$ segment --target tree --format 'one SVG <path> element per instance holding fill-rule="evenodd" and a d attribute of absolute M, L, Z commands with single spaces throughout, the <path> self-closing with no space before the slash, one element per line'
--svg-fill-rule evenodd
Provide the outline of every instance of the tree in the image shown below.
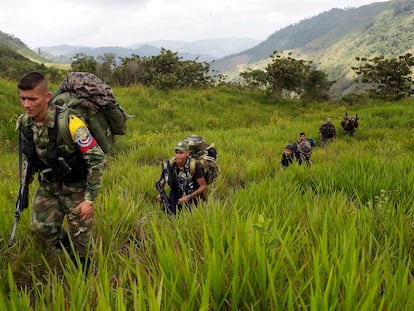
<path fill-rule="evenodd" d="M 73 71 L 77 71 L 88 72 L 96 74 L 97 64 L 97 62 L 94 57 L 81 53 L 77 53 L 73 58 L 73 62 L 71 63 L 71 67 Z"/>
<path fill-rule="evenodd" d="M 266 66 L 266 75 L 272 92 L 276 97 L 281 98 L 286 94 L 291 95 L 291 93 L 295 93 L 300 97 L 303 92 L 303 83 L 308 77 L 310 70 L 310 66 L 306 64 L 306 61 L 302 60 L 297 60 L 291 57 L 291 52 L 288 53 L 287 58 L 282 52 L 274 51 L 271 56 L 272 62 Z"/>
<path fill-rule="evenodd" d="M 201 63 L 196 60 L 190 60 L 184 61 L 177 54 L 163 48 L 162 47 L 160 54 L 155 56 L 139 58 L 135 58 L 136 63 L 136 67 L 139 71 L 139 82 L 148 86 L 154 86 L 161 89 L 167 90 L 176 88 L 193 87 L 204 87 L 212 85 L 215 81 L 214 78 L 208 75 L 210 69 L 208 63 L 204 62 Z"/>
<path fill-rule="evenodd" d="M 111 53 L 106 53 L 108 54 L 104 54 L 104 56 L 98 56 L 98 60 L 100 61 L 97 65 L 96 72 L 99 77 L 105 82 L 108 83 L 112 83 L 111 78 L 113 70 L 116 68 L 115 54 Z"/>
<path fill-rule="evenodd" d="M 328 76 L 323 71 L 317 70 L 313 67 L 311 61 L 299 60 L 292 58 L 290 52 L 285 56 L 282 52 L 274 51 L 271 56 L 272 62 L 267 65 L 264 71 L 258 69 L 254 70 L 249 69 L 239 74 L 247 83 L 248 87 L 259 89 L 267 89 L 275 99 L 279 99 L 285 96 L 299 96 L 303 101 L 322 100 L 328 100 L 328 92 L 333 82 L 328 80 Z"/>
<path fill-rule="evenodd" d="M 144 71 L 144 66 L 141 59 L 139 55 L 134 54 L 130 57 L 121 58 L 121 65 L 116 68 L 113 72 L 113 76 L 114 82 L 118 85 L 127 86 L 133 84 L 142 83 L 143 79 Z"/>
<path fill-rule="evenodd" d="M 329 95 L 328 93 L 334 81 L 329 81 L 326 73 L 322 71 L 318 70 L 310 70 L 308 77 L 304 80 L 303 87 L 303 93 L 302 98 L 306 101 L 320 101 L 318 100 L 324 101 L 329 99 Z"/>
<path fill-rule="evenodd" d="M 240 73 L 240 77 L 244 79 L 246 82 L 247 87 L 254 90 L 263 90 L 267 88 L 269 84 L 267 80 L 266 73 L 265 71 L 259 69 L 255 69 L 253 70 L 249 68 L 243 72 Z"/>
<path fill-rule="evenodd" d="M 398 100 L 411 95 L 414 94 L 411 68 L 414 64 L 414 58 L 409 52 L 394 59 L 386 59 L 383 55 L 375 57 L 371 59 L 361 58 L 357 57 L 356 60 L 359 61 L 359 65 L 351 68 L 355 71 L 358 76 L 355 80 L 356 83 L 364 83 L 367 87 L 367 91 L 371 98 L 380 98 L 386 100 Z"/>

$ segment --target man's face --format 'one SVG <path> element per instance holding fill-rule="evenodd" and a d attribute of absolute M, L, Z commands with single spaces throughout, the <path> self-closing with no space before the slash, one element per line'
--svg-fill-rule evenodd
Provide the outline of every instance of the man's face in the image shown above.
<path fill-rule="evenodd" d="M 179 164 L 184 164 L 186 160 L 189 155 L 189 151 L 187 150 L 175 150 L 175 155 L 176 163 Z"/>
<path fill-rule="evenodd" d="M 40 85 L 35 88 L 31 90 L 19 90 L 19 95 L 20 101 L 28 116 L 33 118 L 37 121 L 42 121 L 47 113 L 48 103 L 51 97 L 51 93 L 49 91 L 45 90 L 43 86 Z"/>
<path fill-rule="evenodd" d="M 306 136 L 304 135 L 300 135 L 300 141 L 302 141 L 306 140 Z"/>
<path fill-rule="evenodd" d="M 284 154 L 287 156 L 293 155 L 291 154 L 293 153 L 292 150 L 288 149 L 284 149 Z"/>

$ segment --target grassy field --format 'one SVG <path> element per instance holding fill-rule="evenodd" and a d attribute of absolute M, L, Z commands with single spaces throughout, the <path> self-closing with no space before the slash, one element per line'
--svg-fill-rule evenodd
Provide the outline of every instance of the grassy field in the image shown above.
<path fill-rule="evenodd" d="M 334 103 L 317 103 L 305 106 L 294 102 L 271 104 L 261 95 L 234 89 L 183 90 L 166 93 L 140 87 L 114 90 L 119 102 L 135 118 L 128 121 L 128 134 L 118 138 L 115 148 L 108 156 L 108 166 L 96 208 L 94 228 L 96 247 L 93 253 L 97 271 L 87 275 L 78 270 L 64 254 L 54 255 L 29 233 L 29 211 L 24 211 L 13 248 L 7 247 L 14 219 L 13 213 L 19 185 L 15 120 L 22 110 L 18 102 L 14 82 L 0 81 L 0 96 L 4 109 L 1 115 L 0 194 L 1 252 L 0 305 L 7 310 L 414 310 L 413 272 L 414 140 L 414 102 L 410 100 L 393 103 L 370 103 L 348 107 Z M 159 178 L 162 161 L 170 157 L 176 142 L 194 132 L 217 146 L 220 174 L 210 190 L 210 200 L 191 212 L 185 211 L 174 219 L 165 215 L 156 201 L 155 181 Z M 300 131 L 318 140 L 318 127 L 330 116 L 339 131 L 337 139 L 323 148 L 315 147 L 312 157 L 313 167 L 294 165 L 282 171 L 279 164 L 284 146 L 296 140 Z M 353 137 L 345 136 L 338 125 L 346 112 L 360 116 L 360 126 Z M 35 182 L 29 190 L 34 194 Z"/>

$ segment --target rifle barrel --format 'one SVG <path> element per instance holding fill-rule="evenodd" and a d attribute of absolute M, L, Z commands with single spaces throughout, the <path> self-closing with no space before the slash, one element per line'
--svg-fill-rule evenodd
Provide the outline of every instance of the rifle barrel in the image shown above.
<path fill-rule="evenodd" d="M 10 247 L 14 245 L 17 226 L 19 222 L 21 214 L 21 213 L 24 209 L 28 207 L 29 183 L 30 178 L 32 173 L 32 167 L 29 162 L 24 171 L 24 175 L 23 180 L 20 186 L 19 192 L 16 203 L 15 215 L 15 219 L 12 230 L 11 237 L 9 241 L 9 245 Z"/>
<path fill-rule="evenodd" d="M 16 213 L 16 218 L 14 222 L 12 231 L 10 240 L 9 241 L 9 247 L 13 246 L 15 242 L 15 236 L 17 227 L 20 217 L 20 212 L 18 216 Z"/>
<path fill-rule="evenodd" d="M 172 207 L 170 202 L 166 194 L 164 189 L 161 187 L 161 183 L 159 181 L 157 182 L 156 183 L 156 188 L 160 195 L 162 202 L 169 212 L 170 211 Z"/>

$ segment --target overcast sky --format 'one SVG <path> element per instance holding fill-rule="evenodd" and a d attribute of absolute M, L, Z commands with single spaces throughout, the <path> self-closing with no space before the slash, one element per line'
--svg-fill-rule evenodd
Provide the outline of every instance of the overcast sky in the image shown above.
<path fill-rule="evenodd" d="M 0 31 L 13 35 L 21 40 L 31 48 L 64 44 L 90 46 L 128 46 L 150 41 L 165 40 L 193 41 L 203 39 L 238 37 L 246 37 L 264 41 L 269 35 L 282 28 L 333 8 L 352 8 L 376 2 L 383 2 L 387 0 L 86 0 L 0 0 Z"/>

